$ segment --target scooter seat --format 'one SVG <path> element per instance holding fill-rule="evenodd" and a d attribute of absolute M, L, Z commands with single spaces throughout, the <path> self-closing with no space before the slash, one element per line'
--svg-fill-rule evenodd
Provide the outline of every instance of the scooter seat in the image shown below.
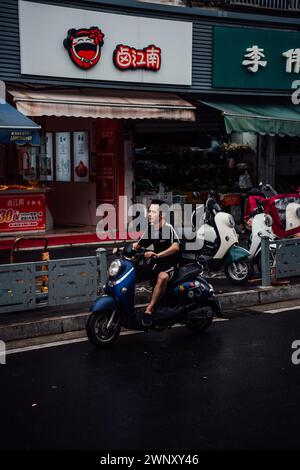
<path fill-rule="evenodd" d="M 186 282 L 190 280 L 195 279 L 196 276 L 200 274 L 201 270 L 200 268 L 194 265 L 188 265 L 186 266 L 181 266 L 178 270 L 168 287 L 171 288 L 176 286 L 184 282 Z"/>

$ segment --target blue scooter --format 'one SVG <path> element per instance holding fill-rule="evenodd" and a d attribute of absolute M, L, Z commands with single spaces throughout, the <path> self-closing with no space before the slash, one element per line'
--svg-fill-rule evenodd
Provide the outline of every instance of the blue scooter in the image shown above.
<path fill-rule="evenodd" d="M 104 294 L 98 297 L 91 307 L 91 314 L 86 325 L 86 329 L 89 340 L 99 348 L 109 346 L 117 341 L 122 327 L 133 330 L 142 331 L 146 329 L 141 323 L 142 316 L 134 306 L 135 285 L 137 280 L 137 267 L 142 260 L 147 250 L 143 249 L 137 252 L 131 244 L 122 249 L 117 249 L 118 258 L 112 261 L 108 270 L 109 277 L 107 281 Z M 177 274 L 168 285 L 165 293 L 154 310 L 152 316 L 152 325 L 147 329 L 160 330 L 170 327 L 177 323 L 185 325 L 192 330 L 198 332 L 202 331 L 209 327 L 214 315 L 222 316 L 220 304 L 214 293 L 213 288 L 200 274 L 200 269 L 195 265 L 187 265 L 179 268 Z"/>

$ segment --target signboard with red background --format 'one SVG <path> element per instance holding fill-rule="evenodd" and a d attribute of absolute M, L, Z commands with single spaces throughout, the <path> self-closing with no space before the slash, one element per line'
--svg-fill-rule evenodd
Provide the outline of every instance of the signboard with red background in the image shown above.
<path fill-rule="evenodd" d="M 46 213 L 45 194 L 39 194 L 29 195 L 25 194 L 15 195 L 6 195 L 8 196 L 0 195 L 0 232 L 2 233 L 6 232 L 41 231 L 45 230 L 46 226 Z"/>

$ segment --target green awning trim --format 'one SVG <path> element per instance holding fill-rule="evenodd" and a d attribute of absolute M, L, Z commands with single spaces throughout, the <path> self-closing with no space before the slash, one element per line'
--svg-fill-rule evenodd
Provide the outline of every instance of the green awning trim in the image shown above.
<path fill-rule="evenodd" d="M 200 102 L 223 112 L 225 125 L 227 133 L 236 132 L 244 132 L 257 133 L 263 135 L 267 134 L 272 136 L 274 135 L 300 136 L 300 106 L 289 104 L 284 105 L 254 104 L 239 104 L 227 103 L 216 101 L 202 101 Z"/>

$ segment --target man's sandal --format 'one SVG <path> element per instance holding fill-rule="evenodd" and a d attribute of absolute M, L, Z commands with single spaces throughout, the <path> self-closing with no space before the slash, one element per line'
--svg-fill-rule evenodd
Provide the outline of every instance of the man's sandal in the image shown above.
<path fill-rule="evenodd" d="M 152 325 L 152 314 L 149 313 L 145 311 L 143 314 L 142 321 L 142 325 L 146 327 L 148 327 Z"/>

